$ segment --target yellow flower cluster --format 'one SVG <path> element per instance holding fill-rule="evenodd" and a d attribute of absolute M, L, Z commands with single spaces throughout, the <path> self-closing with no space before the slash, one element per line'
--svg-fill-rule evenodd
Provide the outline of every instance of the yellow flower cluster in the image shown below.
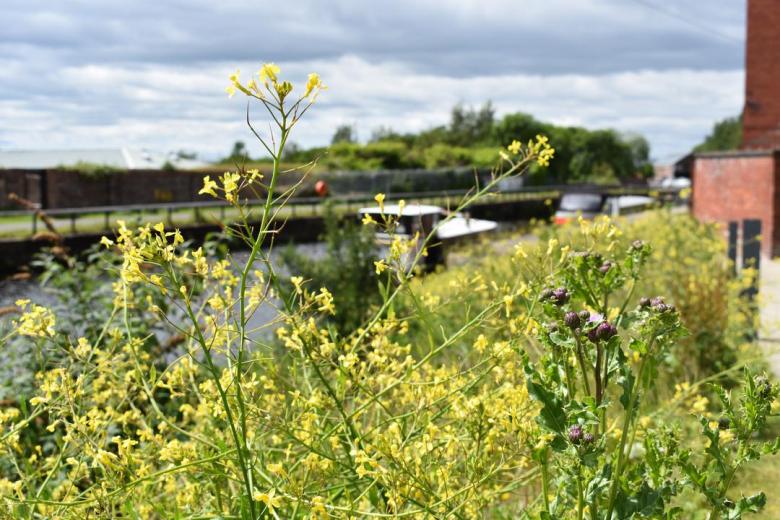
<path fill-rule="evenodd" d="M 268 92 L 273 94 L 280 101 L 285 99 L 293 89 L 293 85 L 287 81 L 279 81 L 281 70 L 279 66 L 273 63 L 264 63 L 257 74 L 257 79 L 251 78 L 246 84 L 242 84 L 239 70 L 229 76 L 229 84 L 225 90 L 231 98 L 238 91 L 255 98 L 263 100 L 267 97 L 260 87 L 261 83 Z M 319 92 L 327 88 L 322 82 L 318 74 L 312 73 L 308 75 L 302 99 L 315 100 Z"/>
<path fill-rule="evenodd" d="M 48 309 L 36 304 L 31 304 L 29 300 L 24 299 L 16 301 L 16 305 L 24 312 L 15 324 L 18 333 L 24 336 L 47 338 L 55 336 L 55 328 L 56 320 L 54 314 Z"/>

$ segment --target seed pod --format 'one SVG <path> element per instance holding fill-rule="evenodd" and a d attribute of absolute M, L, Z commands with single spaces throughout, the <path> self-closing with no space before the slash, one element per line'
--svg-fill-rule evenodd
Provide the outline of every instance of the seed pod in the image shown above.
<path fill-rule="evenodd" d="M 567 326 L 572 329 L 577 329 L 580 325 L 580 318 L 577 313 L 573 311 L 568 311 L 564 316 L 564 321 Z"/>

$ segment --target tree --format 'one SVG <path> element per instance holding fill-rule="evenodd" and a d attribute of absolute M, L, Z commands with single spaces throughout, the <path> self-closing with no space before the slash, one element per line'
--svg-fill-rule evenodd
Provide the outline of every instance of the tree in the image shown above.
<path fill-rule="evenodd" d="M 740 115 L 735 117 L 727 118 L 716 123 L 711 132 L 702 143 L 693 148 L 693 152 L 720 151 L 735 150 L 741 146 L 742 138 L 742 119 Z"/>
<path fill-rule="evenodd" d="M 451 114 L 451 121 L 448 129 L 449 133 L 449 143 L 458 146 L 472 146 L 479 143 L 485 144 L 490 138 L 494 122 L 495 112 L 491 101 L 487 101 L 478 111 L 471 107 L 466 108 L 461 103 L 453 107 Z"/>
<path fill-rule="evenodd" d="M 336 130 L 331 140 L 331 144 L 344 143 L 355 143 L 357 139 L 356 133 L 355 129 L 353 125 L 340 125 Z"/>
<path fill-rule="evenodd" d="M 243 158 L 247 157 L 247 151 L 245 143 L 242 141 L 236 141 L 233 146 L 229 158 Z"/>

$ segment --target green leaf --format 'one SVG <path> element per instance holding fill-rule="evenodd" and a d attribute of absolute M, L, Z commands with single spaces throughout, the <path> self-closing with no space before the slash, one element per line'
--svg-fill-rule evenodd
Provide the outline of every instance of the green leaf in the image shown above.
<path fill-rule="evenodd" d="M 538 418 L 540 424 L 552 432 L 562 435 L 566 429 L 566 415 L 564 411 L 563 404 L 554 393 L 546 389 L 543 385 L 533 381 L 530 377 L 527 380 L 527 386 L 529 394 L 543 405 L 542 409 Z"/>
<path fill-rule="evenodd" d="M 733 509 L 729 510 L 727 518 L 730 520 L 738 520 L 742 518 L 743 513 L 749 513 L 747 512 L 755 513 L 759 512 L 766 506 L 766 495 L 762 492 L 748 497 L 743 497 L 738 501 Z"/>

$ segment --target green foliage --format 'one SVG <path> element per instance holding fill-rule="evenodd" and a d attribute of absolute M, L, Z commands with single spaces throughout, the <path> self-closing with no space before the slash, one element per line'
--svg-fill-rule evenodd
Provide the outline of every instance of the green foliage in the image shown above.
<path fill-rule="evenodd" d="M 702 143 L 694 147 L 693 152 L 723 151 L 736 150 L 742 145 L 742 116 L 735 116 L 715 123 L 711 132 Z"/>
<path fill-rule="evenodd" d="M 377 248 L 373 232 L 351 219 L 341 220 L 333 211 L 329 203 L 325 209 L 325 232 L 321 238 L 326 246 L 325 256 L 321 258 L 312 258 L 291 246 L 282 251 L 281 259 L 290 272 L 302 277 L 310 284 L 328 289 L 333 296 L 333 300 L 338 312 L 329 320 L 342 335 L 347 335 L 360 326 L 381 302 L 381 296 L 374 272 L 374 262 L 378 260 Z"/>
<path fill-rule="evenodd" d="M 401 134 L 386 127 L 377 128 L 366 145 L 356 144 L 352 125 L 338 128 L 331 147 L 289 151 L 284 158 L 294 162 L 306 163 L 320 156 L 324 157 L 321 163 L 325 168 L 333 170 L 363 170 L 419 168 L 432 169 L 463 166 L 488 167 L 496 163 L 499 149 L 507 146 L 518 136 L 547 135 L 555 145 L 555 160 L 546 168 L 534 166 L 529 173 L 531 183 L 540 184 L 587 182 L 610 184 L 633 178 L 649 178 L 653 173 L 647 140 L 637 135 L 621 135 L 612 130 L 589 130 L 577 127 L 562 127 L 539 121 L 525 113 L 511 113 L 497 120 L 491 103 L 487 102 L 478 109 L 458 105 L 453 108 L 450 123 L 414 134 Z"/>
<path fill-rule="evenodd" d="M 333 135 L 331 140 L 331 144 L 348 143 L 355 143 L 357 140 L 356 132 L 353 125 L 340 125 L 336 130 Z"/>
<path fill-rule="evenodd" d="M 82 177 L 92 179 L 98 179 L 126 171 L 120 168 L 108 165 L 81 161 L 79 161 L 72 165 L 61 165 L 56 168 L 66 171 L 72 171 L 77 173 Z"/>

